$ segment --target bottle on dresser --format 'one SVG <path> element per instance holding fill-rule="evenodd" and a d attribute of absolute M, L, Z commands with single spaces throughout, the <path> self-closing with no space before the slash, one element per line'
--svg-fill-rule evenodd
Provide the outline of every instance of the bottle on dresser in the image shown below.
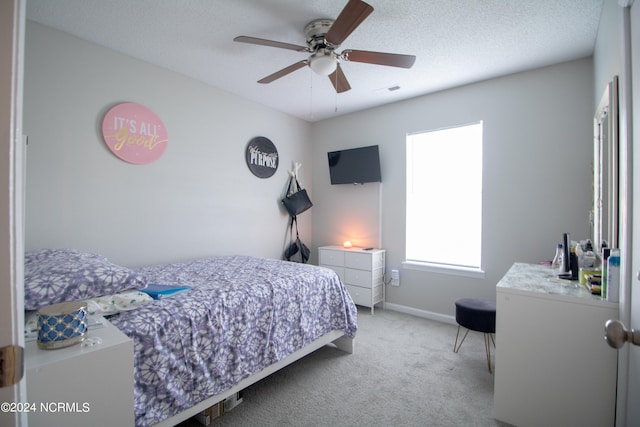
<path fill-rule="evenodd" d="M 620 275 L 620 254 L 618 249 L 612 249 L 607 261 L 607 293 L 606 298 L 608 301 L 617 302 L 619 301 Z"/>
<path fill-rule="evenodd" d="M 563 244 L 559 243 L 556 248 L 556 253 L 553 259 L 551 266 L 552 269 L 556 270 L 560 269 L 560 268 L 562 264 L 562 260 L 563 254 L 562 256 L 563 248 Z"/>
<path fill-rule="evenodd" d="M 590 240 L 587 240 L 586 243 L 585 250 L 583 258 L 583 267 L 586 268 L 594 268 L 596 267 L 597 259 L 595 253 L 594 253 L 592 244 Z"/>
<path fill-rule="evenodd" d="M 606 247 L 602 247 L 602 263 L 601 270 L 602 268 L 601 277 L 601 295 L 602 299 L 607 299 L 608 289 L 607 280 L 608 282 L 608 259 L 611 253 L 611 249 Z"/>

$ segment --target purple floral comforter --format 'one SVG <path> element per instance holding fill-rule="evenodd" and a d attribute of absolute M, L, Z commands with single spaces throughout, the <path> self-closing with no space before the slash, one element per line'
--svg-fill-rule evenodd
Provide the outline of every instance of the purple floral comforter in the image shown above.
<path fill-rule="evenodd" d="M 137 426 L 152 425 L 231 387 L 252 374 L 278 361 L 332 330 L 341 330 L 353 338 L 357 329 L 355 305 L 336 274 L 329 269 L 277 260 L 242 256 L 228 256 L 146 267 L 138 270 L 152 283 L 190 285 L 193 289 L 170 298 L 155 301 L 135 310 L 118 314 L 109 320 L 134 341 L 135 413 Z"/>

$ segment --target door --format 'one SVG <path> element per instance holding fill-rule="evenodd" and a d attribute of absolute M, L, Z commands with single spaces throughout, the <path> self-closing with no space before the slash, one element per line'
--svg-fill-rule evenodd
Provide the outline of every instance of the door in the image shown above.
<path fill-rule="evenodd" d="M 619 349 L 618 360 L 616 426 L 622 427 L 640 425 L 640 408 L 637 404 L 640 399 L 640 334 L 630 334 L 629 330 L 640 330 L 640 232 L 640 153 L 640 75 L 640 55 L 638 54 L 640 45 L 640 5 L 632 0 L 619 0 L 618 4 L 622 6 L 620 31 L 622 66 L 619 106 L 620 114 L 620 177 L 619 196 L 621 268 L 619 317 L 623 321 L 608 321 L 606 328 L 606 338 L 609 343 Z M 632 340 L 635 345 L 622 345 L 626 340 Z"/>
<path fill-rule="evenodd" d="M 622 17 L 623 63 L 623 81 L 621 85 L 620 111 L 621 123 L 620 136 L 625 139 L 625 147 L 621 147 L 620 170 L 621 174 L 620 199 L 620 229 L 624 247 L 623 253 L 627 257 L 621 265 L 620 317 L 623 322 L 614 322 L 607 322 L 606 335 L 608 341 L 619 349 L 616 425 L 621 427 L 640 425 L 640 408 L 637 404 L 640 399 L 640 334 L 632 337 L 628 330 L 636 330 L 640 331 L 640 232 L 640 155 L 640 79 L 640 57 L 637 53 L 640 45 L 640 7 L 637 3 L 629 7 L 623 7 Z M 625 340 L 633 340 L 635 345 L 622 345 Z M 620 1 L 620 5 L 632 3 Z M 626 329 L 624 322 L 628 323 Z"/>
<path fill-rule="evenodd" d="M 631 6 L 630 13 L 631 46 L 628 50 L 631 54 L 632 81 L 633 127 L 633 156 L 632 160 L 633 186 L 633 195 L 629 205 L 632 209 L 631 219 L 633 232 L 631 240 L 632 252 L 630 282 L 630 318 L 628 327 L 640 331 L 640 283 L 636 274 L 640 271 L 640 127 L 640 54 L 640 5 L 637 1 Z M 627 345 L 629 356 L 629 363 L 627 397 L 626 425 L 640 425 L 640 405 L 636 404 L 640 401 L 640 347 L 632 345 Z"/>
<path fill-rule="evenodd" d="M 23 265 L 22 179 L 23 175 L 22 114 L 22 96 L 25 8 L 25 0 L 1 0 L 0 5 L 0 206 L 0 297 L 0 346 L 2 358 L 1 375 L 4 385 L 0 385 L 0 426 L 27 426 L 26 415 L 18 411 L 18 407 L 12 404 L 26 402 L 25 379 L 19 380 L 21 367 L 14 369 L 10 376 L 12 362 L 17 359 L 16 363 L 20 366 L 20 347 L 24 347 L 23 315 L 24 310 L 22 285 Z"/>

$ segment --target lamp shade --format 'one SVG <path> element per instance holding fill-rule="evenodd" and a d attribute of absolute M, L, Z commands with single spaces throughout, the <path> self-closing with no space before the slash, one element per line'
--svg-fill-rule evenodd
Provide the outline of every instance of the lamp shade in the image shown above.
<path fill-rule="evenodd" d="M 316 73 L 323 76 L 328 76 L 336 70 L 337 66 L 337 58 L 332 53 L 327 51 L 324 49 L 320 49 L 310 57 L 309 64 L 310 68 Z"/>

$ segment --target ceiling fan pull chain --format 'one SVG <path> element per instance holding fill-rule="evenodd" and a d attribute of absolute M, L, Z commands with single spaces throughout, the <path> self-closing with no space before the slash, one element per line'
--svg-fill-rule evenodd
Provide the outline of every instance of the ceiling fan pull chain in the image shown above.
<path fill-rule="evenodd" d="M 335 106 L 334 113 L 338 113 L 338 92 L 337 89 L 334 93 L 335 99 Z M 338 87 L 338 72 L 334 73 L 335 77 L 335 83 L 334 87 Z"/>
<path fill-rule="evenodd" d="M 313 73 L 309 73 L 310 80 L 309 78 L 310 100 L 309 102 L 310 106 L 309 105 L 310 112 L 310 119 L 312 120 L 314 119 L 313 98 L 313 77 L 314 79 Z"/>

